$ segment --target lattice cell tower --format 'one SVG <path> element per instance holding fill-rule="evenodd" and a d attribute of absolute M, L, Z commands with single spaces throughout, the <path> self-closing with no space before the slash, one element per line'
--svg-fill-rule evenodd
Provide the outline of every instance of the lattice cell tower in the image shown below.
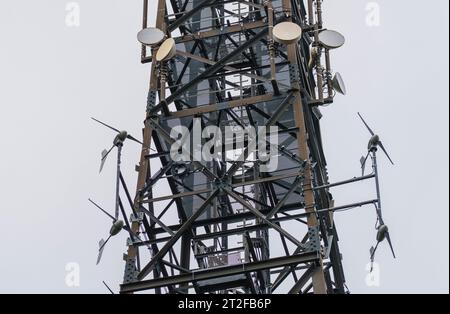
<path fill-rule="evenodd" d="M 142 46 L 142 63 L 151 63 L 151 75 L 142 142 L 119 130 L 111 150 L 102 152 L 102 166 L 112 149 L 118 149 L 115 216 L 107 214 L 113 221 L 110 238 L 125 229 L 129 235 L 121 293 L 149 292 L 154 293 L 218 293 L 222 294 L 247 293 L 260 294 L 283 293 L 347 293 L 346 285 L 334 216 L 337 211 L 365 205 L 375 205 L 379 224 L 377 239 L 391 238 L 382 218 L 376 159 L 376 151 L 382 144 L 373 132 L 367 156 L 372 156 L 374 173 L 330 185 L 321 138 L 320 121 L 322 116 L 319 108 L 332 103 L 336 94 L 346 94 L 345 85 L 339 73 L 332 73 L 330 55 L 334 49 L 341 47 L 346 40 L 340 33 L 322 27 L 322 0 L 166 0 L 157 0 L 157 12 L 150 9 L 148 0 L 144 0 L 143 29 L 137 36 Z M 375 178 L 377 185 L 377 199 L 336 208 L 330 191 L 332 187 Z M 121 150 L 127 138 L 141 144 L 143 149 L 137 169 L 138 176 L 136 193 L 132 196 L 121 173 Z M 156 25 L 148 26 L 148 16 L 156 13 Z M 107 240 L 100 242 L 99 262 Z"/>

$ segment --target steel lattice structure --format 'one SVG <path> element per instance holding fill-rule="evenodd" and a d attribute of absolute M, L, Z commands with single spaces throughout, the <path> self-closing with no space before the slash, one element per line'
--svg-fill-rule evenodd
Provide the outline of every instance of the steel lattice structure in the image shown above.
<path fill-rule="evenodd" d="M 156 27 L 175 39 L 177 56 L 166 62 L 155 62 L 154 57 L 159 47 L 142 47 L 142 63 L 152 63 L 152 68 L 141 158 L 138 167 L 137 191 L 134 200 L 126 193 L 133 209 L 129 232 L 141 237 L 130 237 L 128 250 L 124 257 L 126 264 L 124 282 L 121 286 L 121 294 L 148 290 L 157 293 L 309 293 L 346 293 L 345 279 L 333 215 L 334 202 L 331 194 L 321 139 L 319 106 L 333 102 L 329 51 L 318 44 L 318 36 L 322 28 L 322 0 L 247 0 L 157 0 Z M 278 169 L 269 173 L 260 171 L 261 163 L 247 140 L 242 151 L 245 161 L 234 161 L 223 154 L 222 160 L 181 162 L 172 160 L 170 150 L 174 141 L 170 130 L 180 125 L 192 129 L 194 119 L 200 120 L 203 126 L 213 125 L 219 127 L 277 126 L 280 131 L 277 149 Z M 272 36 L 273 26 L 283 21 L 291 21 L 301 26 L 304 34 L 298 43 L 284 45 L 276 43 Z M 148 27 L 149 2 L 144 0 L 144 28 Z M 157 186 L 168 186 L 171 193 L 156 197 Z M 312 46 L 321 57 L 312 59 Z M 162 168 L 152 169 L 158 159 Z M 151 253 L 147 259 L 144 250 Z M 152 145 L 158 152 L 150 151 Z"/>

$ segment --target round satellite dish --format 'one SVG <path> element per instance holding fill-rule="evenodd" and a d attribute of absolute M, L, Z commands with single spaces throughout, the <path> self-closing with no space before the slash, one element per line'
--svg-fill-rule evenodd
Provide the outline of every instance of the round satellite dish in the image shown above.
<path fill-rule="evenodd" d="M 176 44 L 174 39 L 172 38 L 168 38 L 168 39 L 164 41 L 162 45 L 160 47 L 156 55 L 156 59 L 159 63 L 160 62 L 168 60 L 172 58 L 176 55 Z"/>
<path fill-rule="evenodd" d="M 335 91 L 343 95 L 346 95 L 347 93 L 346 87 L 342 77 L 340 73 L 336 73 L 333 79 L 332 84 Z"/>
<path fill-rule="evenodd" d="M 290 22 L 283 22 L 276 25 L 273 30 L 273 36 L 275 41 L 279 43 L 287 45 L 295 43 L 299 41 L 302 35 L 302 30 L 300 26 L 294 23 Z"/>
<path fill-rule="evenodd" d="M 345 44 L 345 37 L 341 34 L 338 32 L 330 30 L 325 30 L 319 34 L 319 40 L 322 45 L 326 48 L 330 49 L 334 49 L 339 48 Z"/>
<path fill-rule="evenodd" d="M 153 46 L 158 44 L 163 41 L 165 36 L 164 32 L 157 28 L 153 28 L 151 27 L 142 30 L 138 33 L 137 37 L 139 42 L 145 45 L 149 46 Z"/>

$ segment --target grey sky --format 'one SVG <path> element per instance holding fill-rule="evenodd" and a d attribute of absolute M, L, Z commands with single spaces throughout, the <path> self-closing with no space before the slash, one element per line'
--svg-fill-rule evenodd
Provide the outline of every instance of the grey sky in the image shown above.
<path fill-rule="evenodd" d="M 0 130 L 3 135 L 0 159 L 0 189 L 1 201 L 0 240 L 2 251 L 0 266 L 0 292 L 105 293 L 102 279 L 116 287 L 122 279 L 125 235 L 115 239 L 107 249 L 101 267 L 95 266 L 98 239 L 107 235 L 111 223 L 87 203 L 89 196 L 108 208 L 112 207 L 114 194 L 113 165 L 108 163 L 103 174 L 98 176 L 99 151 L 110 145 L 114 134 L 90 121 L 92 115 L 139 136 L 144 114 L 150 66 L 142 66 L 139 61 L 140 48 L 135 35 L 140 30 L 142 0 L 81 0 L 81 26 L 69 29 L 65 24 L 65 0 L 22 1 L 4 0 L 0 2 Z M 369 135 L 355 115 L 359 110 L 380 134 L 396 163 L 394 168 L 380 155 L 385 219 L 390 228 L 399 259 L 393 261 L 386 245 L 381 246 L 377 260 L 381 268 L 381 287 L 368 287 L 365 282 L 369 246 L 373 245 L 375 216 L 372 209 L 359 209 L 336 216 L 348 285 L 354 293 L 448 293 L 449 289 L 448 118 L 448 1 L 380 0 L 381 22 L 380 27 L 366 27 L 366 0 L 324 1 L 326 27 L 341 31 L 347 38 L 347 44 L 332 54 L 333 68 L 343 74 L 350 95 L 338 97 L 334 105 L 324 109 L 323 132 L 331 179 L 336 181 L 359 175 L 359 157 L 364 153 Z M 372 187 L 364 184 L 334 190 L 337 205 L 372 197 Z M 135 186 L 134 164 L 138 161 L 139 147 L 130 143 L 125 148 L 124 172 L 131 188 Z M 72 289 L 65 285 L 65 265 L 70 262 L 80 263 L 81 287 Z"/>

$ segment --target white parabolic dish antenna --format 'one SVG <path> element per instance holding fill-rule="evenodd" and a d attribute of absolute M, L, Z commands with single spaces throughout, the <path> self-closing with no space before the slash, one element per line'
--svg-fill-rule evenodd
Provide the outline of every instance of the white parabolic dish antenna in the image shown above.
<path fill-rule="evenodd" d="M 174 57 L 176 53 L 176 44 L 174 39 L 172 38 L 168 38 L 168 39 L 164 41 L 162 45 L 160 47 L 156 55 L 156 61 L 160 62 L 168 60 Z"/>
<path fill-rule="evenodd" d="M 276 25 L 273 30 L 273 34 L 274 40 L 278 42 L 279 43 L 287 45 L 295 43 L 299 41 L 302 35 L 302 30 L 300 26 L 294 23 L 290 22 L 283 22 Z"/>
<path fill-rule="evenodd" d="M 346 88 L 345 83 L 340 73 L 337 72 L 334 77 L 333 80 L 333 87 L 336 91 L 337 92 L 343 95 L 346 95 L 347 91 Z"/>
<path fill-rule="evenodd" d="M 326 48 L 330 49 L 334 49 L 339 48 L 345 44 L 345 37 L 341 34 L 338 32 L 331 30 L 325 30 L 319 34 L 319 40 L 322 45 Z"/>
<path fill-rule="evenodd" d="M 147 46 L 153 46 L 158 44 L 164 40 L 165 34 L 160 30 L 161 29 L 149 27 L 151 28 L 146 28 L 140 31 L 137 36 L 139 42 Z"/>

